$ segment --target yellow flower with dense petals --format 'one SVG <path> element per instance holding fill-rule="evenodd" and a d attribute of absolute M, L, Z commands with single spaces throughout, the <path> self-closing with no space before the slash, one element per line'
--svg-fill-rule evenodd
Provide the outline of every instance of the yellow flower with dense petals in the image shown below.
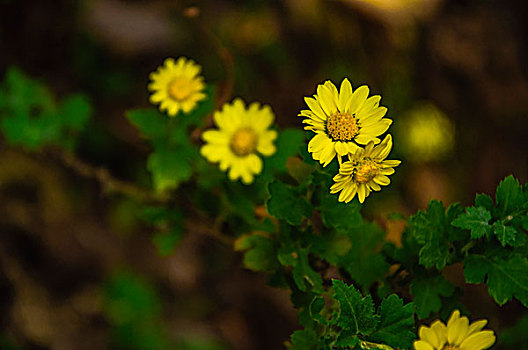
<path fill-rule="evenodd" d="M 414 341 L 414 350 L 485 350 L 492 346 L 495 342 L 496 338 L 492 330 L 481 330 L 487 325 L 487 320 L 482 320 L 476 321 L 470 324 L 468 318 L 464 316 L 461 317 L 459 311 L 455 310 L 452 314 L 446 326 L 444 323 L 438 320 L 432 323 L 431 327 L 421 326 L 419 330 L 419 334 L 420 340 Z"/>
<path fill-rule="evenodd" d="M 269 129 L 274 119 L 274 115 L 269 105 L 262 106 L 256 102 L 250 104 L 247 109 L 243 101 L 237 97 L 232 104 L 224 104 L 221 111 L 216 111 L 214 115 L 214 121 L 219 130 L 207 130 L 202 134 L 202 138 L 206 143 L 201 148 L 201 154 L 211 162 L 218 162 L 221 170 L 225 171 L 229 169 L 228 178 L 233 181 L 240 179 L 245 184 L 252 183 L 255 175 L 259 174 L 262 170 L 263 163 L 259 155 L 269 156 L 276 152 L 274 141 L 277 137 L 277 131 Z"/>
<path fill-rule="evenodd" d="M 303 123 L 308 124 L 303 128 L 317 133 L 309 142 L 308 149 L 314 159 L 319 161 L 324 166 L 328 165 L 336 155 L 342 157 L 349 154 L 354 154 L 360 149 L 360 145 L 366 145 L 371 141 L 377 144 L 381 141 L 377 137 L 387 131 L 393 120 L 383 118 L 387 111 L 386 107 L 379 106 L 381 97 L 377 95 L 369 97 L 369 88 L 365 85 L 359 87 L 353 91 L 351 83 L 345 78 L 341 84 L 339 93 L 336 87 L 330 80 L 317 86 L 317 94 L 313 97 L 306 97 L 305 101 L 309 108 L 300 112 L 299 116 L 305 117 Z"/>
<path fill-rule="evenodd" d="M 151 83 L 148 85 L 148 89 L 153 92 L 150 98 L 150 102 L 154 104 L 159 104 L 159 111 L 165 111 L 171 117 L 176 116 L 180 110 L 187 114 L 194 109 L 199 101 L 203 100 L 206 96 L 203 92 L 205 85 L 202 76 L 199 75 L 201 67 L 193 61 L 184 57 L 179 57 L 176 62 L 173 58 L 167 58 L 162 65 L 154 72 L 150 74 Z"/>
<path fill-rule="evenodd" d="M 385 186 L 389 184 L 390 180 L 388 176 L 395 172 L 393 168 L 399 165 L 402 162 L 398 160 L 385 160 L 392 148 L 392 136 L 388 134 L 380 144 L 375 146 L 373 141 L 369 142 L 365 148 L 360 148 L 354 155 L 350 155 L 350 160 L 342 163 L 339 169 L 339 172 L 333 179 L 335 183 L 331 186 L 330 191 L 333 195 L 341 190 L 338 200 L 341 202 L 349 202 L 357 195 L 361 204 L 368 197 L 372 190 L 377 191 L 381 190 L 381 186 Z"/>

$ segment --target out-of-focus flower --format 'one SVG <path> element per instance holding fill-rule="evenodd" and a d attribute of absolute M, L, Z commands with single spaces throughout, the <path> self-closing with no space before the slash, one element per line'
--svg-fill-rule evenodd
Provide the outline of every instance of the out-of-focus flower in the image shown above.
<path fill-rule="evenodd" d="M 203 77 L 199 75 L 201 67 L 193 61 L 184 57 L 180 57 L 176 62 L 173 58 L 167 58 L 164 62 L 162 66 L 158 67 L 157 71 L 151 73 L 150 78 L 152 82 L 148 85 L 148 89 L 153 92 L 150 98 L 150 102 L 154 104 L 159 104 L 160 111 L 166 111 L 170 117 L 176 116 L 180 110 L 187 114 L 194 109 L 199 101 L 203 100 L 206 96 L 203 92 L 205 85 L 203 81 Z"/>
<path fill-rule="evenodd" d="M 208 130 L 203 133 L 202 137 L 206 144 L 201 147 L 201 154 L 211 162 L 218 162 L 221 170 L 225 171 L 229 169 L 228 176 L 231 181 L 241 179 L 244 184 L 249 184 L 254 181 L 254 176 L 262 171 L 262 160 L 259 155 L 269 156 L 276 152 L 274 142 L 277 136 L 277 131 L 269 129 L 274 119 L 274 115 L 269 105 L 262 106 L 256 102 L 250 104 L 247 109 L 243 101 L 237 97 L 232 104 L 224 104 L 221 111 L 214 112 L 214 122 L 218 126 L 218 130 Z"/>
<path fill-rule="evenodd" d="M 453 149 L 455 129 L 450 120 L 437 108 L 431 104 L 426 104 L 417 107 L 409 112 L 410 113 L 399 122 L 398 135 L 401 142 L 401 149 L 409 160 L 419 162 L 431 161 L 440 159 L 448 154 Z"/>
<path fill-rule="evenodd" d="M 421 326 L 419 330 L 419 335 L 420 339 L 414 342 L 414 350 L 485 350 L 492 346 L 495 342 L 496 338 L 492 330 L 481 330 L 487 325 L 487 320 L 479 320 L 470 324 L 468 318 L 464 316 L 461 317 L 459 311 L 455 310 L 452 314 L 446 326 L 443 322 L 437 320 L 429 327 L 425 326 Z"/>
<path fill-rule="evenodd" d="M 387 113 L 387 108 L 378 106 L 382 96 L 377 95 L 367 98 L 369 94 L 369 88 L 365 85 L 358 87 L 354 92 L 349 80 L 345 78 L 341 84 L 339 93 L 336 87 L 330 80 L 317 86 L 317 94 L 312 98 L 306 96 L 305 101 L 310 109 L 301 111 L 299 116 L 306 117 L 302 122 L 308 125 L 303 128 L 317 133 L 308 144 L 308 151 L 312 153 L 313 158 L 326 166 L 333 160 L 336 154 L 341 157 L 350 154 L 354 154 L 362 148 L 358 145 L 366 145 L 372 141 L 375 145 L 381 141 L 376 137 L 386 132 L 393 120 L 382 117 Z"/>
<path fill-rule="evenodd" d="M 392 148 L 392 139 L 391 135 L 387 135 L 379 145 L 375 146 L 372 140 L 364 149 L 360 148 L 355 154 L 350 156 L 350 160 L 343 163 L 340 167 L 339 172 L 333 179 L 335 183 L 331 186 L 330 191 L 333 194 L 341 191 L 338 201 L 349 203 L 357 194 L 360 203 L 363 203 L 366 197 L 370 194 L 372 190 L 377 191 L 381 190 L 381 186 L 386 186 L 391 182 L 388 176 L 395 172 L 393 168 L 399 165 L 402 162 L 398 160 L 385 160 Z"/>

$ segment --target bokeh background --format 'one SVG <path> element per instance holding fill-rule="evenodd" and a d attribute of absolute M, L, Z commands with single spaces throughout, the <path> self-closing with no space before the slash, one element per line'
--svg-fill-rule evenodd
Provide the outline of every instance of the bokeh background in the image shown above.
<path fill-rule="evenodd" d="M 397 241 L 403 225 L 386 221 L 386 214 L 399 211 L 407 215 L 425 207 L 431 198 L 470 204 L 476 191 L 492 194 L 499 180 L 512 173 L 524 184 L 528 178 L 528 8 L 521 0 L 370 0 L 196 1 L 40 0 L 0 0 L 0 77 L 13 65 L 50 87 L 59 97 L 76 91 L 88 95 L 95 108 L 89 129 L 81 137 L 78 154 L 85 162 L 106 168 L 118 179 L 148 183 L 145 161 L 150 148 L 124 116 L 124 110 L 148 105 L 147 76 L 167 57 L 189 56 L 201 64 L 208 83 L 233 83 L 233 95 L 272 105 L 279 127 L 301 127 L 298 111 L 304 108 L 303 96 L 315 94 L 316 85 L 330 79 L 337 84 L 347 76 L 355 87 L 366 83 L 389 109 L 394 139 L 393 159 L 403 159 L 391 186 L 367 199 L 363 214 L 387 227 L 390 240 Z M 85 179 L 59 160 L 5 146 L 0 139 L 0 349 L 8 349 L 246 349 L 283 349 L 282 344 L 299 325 L 287 291 L 268 287 L 266 276 L 242 269 L 241 257 L 228 245 L 189 227 L 175 254 L 161 258 L 152 243 L 152 229 L 142 223 L 137 214 L 139 203 L 120 195 L 105 195 L 96 181 Z M 475 317 L 487 317 L 499 336 L 498 348 L 507 349 L 525 335 L 514 332 L 522 306 L 512 301 L 499 310 L 482 286 L 465 286 L 463 300 Z M 455 285 L 464 286 L 461 267 L 445 273 Z"/>

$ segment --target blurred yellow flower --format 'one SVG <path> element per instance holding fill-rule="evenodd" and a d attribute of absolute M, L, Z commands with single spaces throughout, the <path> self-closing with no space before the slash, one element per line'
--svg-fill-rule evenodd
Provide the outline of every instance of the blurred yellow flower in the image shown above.
<path fill-rule="evenodd" d="M 341 190 L 338 200 L 341 202 L 349 202 L 357 195 L 361 204 L 372 190 L 377 191 L 381 190 L 381 186 L 386 186 L 391 182 L 388 176 L 395 172 L 393 168 L 399 165 L 402 162 L 398 160 L 385 160 L 392 148 L 392 139 L 391 135 L 387 135 L 379 145 L 375 146 L 373 140 L 364 148 L 360 148 L 354 155 L 350 155 L 350 160 L 341 164 L 339 172 L 333 179 L 335 183 L 331 186 L 330 191 L 333 195 Z"/>
<path fill-rule="evenodd" d="M 203 81 L 203 77 L 199 75 L 201 67 L 191 60 L 181 56 L 176 62 L 173 58 L 167 58 L 164 62 L 162 66 L 158 67 L 157 71 L 151 73 L 150 78 L 152 82 L 148 85 L 148 89 L 153 92 L 150 98 L 150 102 L 154 104 L 159 104 L 159 111 L 165 111 L 171 117 L 176 116 L 180 110 L 187 114 L 194 109 L 199 101 L 203 100 L 206 96 L 203 92 L 205 85 Z"/>
<path fill-rule="evenodd" d="M 269 129 L 274 119 L 274 115 L 269 105 L 261 106 L 258 102 L 251 103 L 247 109 L 243 101 L 237 97 L 232 104 L 224 104 L 221 111 L 215 111 L 214 120 L 218 130 L 208 130 L 203 133 L 202 137 L 206 144 L 201 147 L 201 154 L 211 162 L 219 162 L 219 166 L 222 171 L 229 169 L 228 176 L 231 181 L 241 179 L 244 184 L 250 184 L 256 175 L 262 171 L 262 160 L 259 155 L 269 156 L 277 151 L 273 142 L 277 136 L 277 131 Z"/>
<path fill-rule="evenodd" d="M 417 107 L 410 111 L 399 123 L 398 134 L 401 141 L 401 148 L 409 160 L 419 162 L 423 162 L 441 159 L 448 154 L 453 148 L 455 140 L 455 128 L 451 122 L 438 108 L 431 104 L 425 104 Z"/>
<path fill-rule="evenodd" d="M 420 326 L 419 333 L 420 340 L 414 341 L 414 350 L 485 350 L 492 346 L 495 342 L 495 336 L 492 330 L 481 330 L 487 325 L 487 320 L 479 320 L 470 324 L 468 318 L 464 316 L 460 317 L 460 312 L 456 309 L 452 314 L 446 326 L 442 321 L 436 320 L 430 327 L 424 326 Z"/>
<path fill-rule="evenodd" d="M 306 117 L 302 122 L 308 125 L 303 128 L 317 133 L 308 144 L 308 149 L 314 159 L 326 166 L 333 160 L 336 154 L 341 157 L 349 154 L 353 154 L 360 150 L 360 145 L 366 145 L 372 141 L 375 145 L 381 141 L 376 137 L 387 131 L 393 120 L 382 117 L 387 113 L 387 108 L 378 106 L 381 99 L 378 95 L 367 98 L 369 94 L 369 88 L 365 85 L 358 87 L 354 92 L 349 80 L 345 78 L 341 84 L 339 93 L 336 87 L 330 80 L 317 86 L 317 94 L 312 98 L 306 96 L 305 101 L 310 109 L 301 111 L 299 116 Z"/>

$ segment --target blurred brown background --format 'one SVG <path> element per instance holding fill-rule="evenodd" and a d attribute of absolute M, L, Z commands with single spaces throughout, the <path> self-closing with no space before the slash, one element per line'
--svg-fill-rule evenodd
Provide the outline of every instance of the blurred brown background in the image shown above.
<path fill-rule="evenodd" d="M 234 95 L 271 104 L 280 127 L 301 127 L 298 111 L 304 107 L 303 97 L 315 93 L 316 85 L 329 78 L 337 84 L 347 76 L 355 87 L 368 83 L 372 93 L 379 94 L 393 121 L 394 158 L 404 160 L 389 188 L 367 200 L 365 215 L 377 219 L 394 210 L 408 214 L 426 206 L 430 198 L 470 204 L 476 191 L 492 194 L 499 180 L 511 173 L 525 184 L 528 178 L 528 8 L 523 1 L 499 0 L 420 0 L 148 1 L 89 0 L 85 1 L 32 1 L 0 0 L 0 75 L 12 64 L 48 85 L 59 97 L 72 91 L 88 94 L 96 109 L 89 133 L 83 134 L 78 155 L 87 162 L 108 168 L 113 175 L 124 180 L 149 181 L 144 165 L 149 148 L 123 116 L 126 109 L 148 105 L 148 74 L 167 57 L 189 56 L 201 64 L 206 81 L 213 83 L 234 79 Z M 179 349 L 278 349 L 299 326 L 287 292 L 267 286 L 266 276 L 241 269 L 240 256 L 223 243 L 190 229 L 176 254 L 165 259 L 158 256 L 151 242 L 151 229 L 142 225 L 135 213 L 139 204 L 127 198 L 103 195 L 99 184 L 81 177 L 57 161 L 0 145 L 0 347 L 8 349 L 117 349 L 121 338 L 138 337 L 136 348 L 161 348 L 174 341 Z M 498 310 L 483 288 L 468 287 L 465 300 L 477 317 L 492 314 Z M 219 57 L 217 39 L 234 60 L 234 72 L 227 71 Z M 492 326 L 503 327 L 514 321 L 492 316 Z M 504 316 L 520 305 L 509 303 L 504 310 Z M 124 327 L 131 318 L 140 320 L 131 328 Z M 452 280 L 457 281 L 461 271 L 451 271 Z"/>

